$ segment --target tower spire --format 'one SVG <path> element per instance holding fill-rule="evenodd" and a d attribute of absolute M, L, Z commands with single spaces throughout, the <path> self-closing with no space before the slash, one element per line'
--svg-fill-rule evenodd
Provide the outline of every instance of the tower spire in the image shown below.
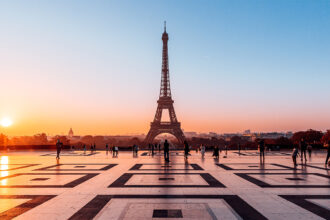
<path fill-rule="evenodd" d="M 164 32 L 166 32 L 166 21 L 164 21 Z"/>

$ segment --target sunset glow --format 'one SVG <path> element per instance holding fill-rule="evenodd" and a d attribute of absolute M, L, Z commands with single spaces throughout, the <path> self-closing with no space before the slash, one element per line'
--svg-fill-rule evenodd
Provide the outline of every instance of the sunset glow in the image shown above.
<path fill-rule="evenodd" d="M 10 118 L 7 117 L 3 118 L 0 122 L 1 126 L 6 127 L 8 127 L 12 125 L 12 120 Z"/>
<path fill-rule="evenodd" d="M 1 3 L 0 18 L 0 57 L 2 61 L 0 67 L 0 117 L 0 132 L 10 136 L 21 135 L 32 135 L 44 132 L 51 135 L 67 133 L 70 127 L 79 135 L 115 135 L 147 133 L 156 111 L 160 85 L 163 21 L 167 20 L 167 31 L 169 35 L 169 70 L 175 111 L 184 131 L 229 133 L 243 131 L 247 129 L 258 132 L 306 130 L 310 128 L 325 131 L 330 126 L 330 61 L 330 46 L 329 42 L 330 28 L 330 7 L 327 1 L 308 1 L 303 4 L 298 1 L 263 1 L 257 7 L 247 1 L 239 1 L 234 4 L 229 1 L 212 1 L 207 4 L 197 1 L 162 2 L 146 1 L 132 1 L 121 4 L 117 1 L 102 1 L 91 4 L 86 1 L 41 1 L 35 4 L 28 1 L 7 1 Z"/>

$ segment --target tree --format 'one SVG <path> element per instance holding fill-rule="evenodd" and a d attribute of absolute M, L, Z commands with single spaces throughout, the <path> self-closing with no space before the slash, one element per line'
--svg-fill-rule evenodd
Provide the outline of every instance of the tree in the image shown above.
<path fill-rule="evenodd" d="M 70 140 L 65 136 L 61 136 L 57 135 L 52 138 L 52 143 L 54 143 L 54 145 L 57 141 L 58 140 L 64 144 L 62 145 L 70 145 Z"/>
<path fill-rule="evenodd" d="M 44 145 L 48 144 L 48 142 L 47 135 L 44 133 L 40 133 L 42 134 L 37 134 L 33 136 L 33 144 L 38 145 Z"/>
<path fill-rule="evenodd" d="M 327 141 L 330 141 L 330 130 L 327 130 L 327 131 L 323 136 L 321 140 L 321 142 L 325 144 L 329 142 Z"/>
<path fill-rule="evenodd" d="M 85 135 L 87 136 L 83 136 L 81 139 L 81 143 L 82 142 L 85 144 L 91 144 L 95 141 L 94 140 L 93 136 L 89 135 Z"/>
<path fill-rule="evenodd" d="M 318 131 L 310 129 L 306 131 L 301 131 L 294 133 L 291 139 L 294 143 L 298 143 L 302 138 L 307 142 L 309 143 L 313 143 L 320 142 L 321 139 L 323 135 L 324 134 L 320 131 Z"/>
<path fill-rule="evenodd" d="M 2 146 L 7 145 L 8 141 L 9 140 L 7 136 L 1 133 L 0 136 L 0 146 Z"/>

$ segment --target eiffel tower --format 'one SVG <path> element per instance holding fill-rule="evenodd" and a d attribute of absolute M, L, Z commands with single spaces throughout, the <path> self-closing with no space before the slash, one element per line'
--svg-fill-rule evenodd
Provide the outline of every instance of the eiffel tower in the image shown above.
<path fill-rule="evenodd" d="M 184 142 L 185 138 L 183 133 L 181 129 L 181 125 L 178 121 L 174 109 L 173 104 L 174 102 L 171 95 L 169 76 L 168 53 L 168 35 L 166 31 L 166 21 L 164 27 L 164 32 L 162 35 L 163 46 L 162 55 L 162 63 L 161 82 L 160 93 L 158 101 L 157 100 L 158 105 L 154 119 L 151 123 L 150 129 L 144 141 L 145 144 L 152 143 L 156 136 L 162 133 L 169 133 L 175 136 L 178 140 L 181 145 Z M 169 113 L 169 117 L 170 121 L 168 122 L 161 122 L 162 114 L 164 109 L 167 109 Z"/>

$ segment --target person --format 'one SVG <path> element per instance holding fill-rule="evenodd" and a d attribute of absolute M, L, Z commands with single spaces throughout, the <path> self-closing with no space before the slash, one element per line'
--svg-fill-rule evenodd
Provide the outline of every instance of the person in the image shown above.
<path fill-rule="evenodd" d="M 94 143 L 93 147 L 93 151 L 96 151 L 96 144 Z"/>
<path fill-rule="evenodd" d="M 151 144 L 149 142 L 148 147 L 148 154 L 151 155 Z"/>
<path fill-rule="evenodd" d="M 241 147 L 240 143 L 238 143 L 238 152 L 240 156 Z"/>
<path fill-rule="evenodd" d="M 187 141 L 185 139 L 184 144 L 184 156 L 186 160 L 188 158 L 189 150 L 189 146 Z"/>
<path fill-rule="evenodd" d="M 116 155 L 114 156 L 118 157 L 118 153 L 119 151 L 118 146 L 115 146 L 115 153 Z"/>
<path fill-rule="evenodd" d="M 153 156 L 154 154 L 154 144 L 151 144 L 151 150 Z"/>
<path fill-rule="evenodd" d="M 106 153 L 108 153 L 108 147 L 109 147 L 107 143 L 106 145 Z"/>
<path fill-rule="evenodd" d="M 112 148 L 113 158 L 115 155 L 115 150 L 116 152 L 115 147 L 116 146 L 113 146 Z"/>
<path fill-rule="evenodd" d="M 83 145 L 84 154 L 86 154 L 86 144 Z"/>
<path fill-rule="evenodd" d="M 205 146 L 203 145 L 201 145 L 200 149 L 202 156 L 202 158 L 204 158 L 205 152 Z"/>
<path fill-rule="evenodd" d="M 329 163 L 328 163 L 330 156 L 330 140 L 328 140 L 328 146 L 327 153 L 327 157 L 325 163 L 325 165 L 329 166 Z"/>
<path fill-rule="evenodd" d="M 213 155 L 217 160 L 219 157 L 219 150 L 218 146 L 215 146 L 214 149 Z"/>
<path fill-rule="evenodd" d="M 132 148 L 133 150 L 133 156 L 137 156 L 138 154 L 138 147 L 135 143 Z"/>
<path fill-rule="evenodd" d="M 167 140 L 168 139 L 165 139 L 164 146 L 164 158 L 166 162 L 169 162 L 169 144 Z M 159 148 L 160 150 L 160 147 Z"/>
<path fill-rule="evenodd" d="M 159 153 L 161 150 L 161 144 L 158 144 Z M 157 147 L 157 144 L 156 145 Z"/>
<path fill-rule="evenodd" d="M 299 154 L 298 148 L 296 147 L 293 148 L 292 157 L 295 168 L 297 165 L 296 159 Z"/>
<path fill-rule="evenodd" d="M 57 154 L 56 159 L 60 159 L 60 155 L 62 147 L 62 144 L 58 138 L 56 145 L 57 150 Z"/>
<path fill-rule="evenodd" d="M 265 157 L 264 150 L 265 152 L 265 144 L 263 139 L 261 139 L 259 143 L 260 158 L 260 159 L 264 159 Z"/>
<path fill-rule="evenodd" d="M 307 149 L 309 157 L 310 159 L 311 157 L 312 149 L 312 145 L 310 144 L 308 144 Z"/>
<path fill-rule="evenodd" d="M 225 147 L 225 151 L 226 155 L 225 156 L 227 157 L 228 146 L 226 144 Z"/>
<path fill-rule="evenodd" d="M 301 158 L 301 161 L 303 161 L 303 155 L 305 159 L 305 162 L 307 162 L 306 151 L 306 144 L 303 138 L 302 138 L 300 142 L 299 143 L 300 148 L 301 152 L 301 156 L 300 154 Z"/>

